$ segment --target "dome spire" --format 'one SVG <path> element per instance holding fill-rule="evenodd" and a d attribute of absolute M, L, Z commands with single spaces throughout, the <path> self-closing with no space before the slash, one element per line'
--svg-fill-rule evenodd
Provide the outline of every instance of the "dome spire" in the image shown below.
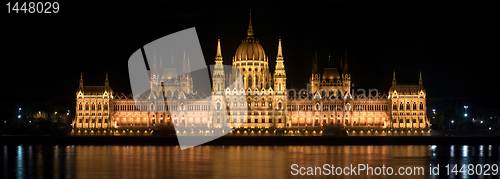
<path fill-rule="evenodd" d="M 249 36 L 246 38 L 252 38 L 253 36 L 252 20 L 251 17 L 251 9 L 250 7 L 249 16 L 249 24 L 247 32 L 247 36 Z"/>

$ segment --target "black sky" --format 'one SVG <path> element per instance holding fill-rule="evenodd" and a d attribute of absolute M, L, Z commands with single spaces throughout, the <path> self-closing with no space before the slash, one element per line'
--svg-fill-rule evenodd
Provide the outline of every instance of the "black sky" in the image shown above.
<path fill-rule="evenodd" d="M 237 47 L 245 37 L 248 24 L 248 9 L 252 7 L 252 22 L 256 37 L 264 48 L 270 62 L 269 66 L 273 70 L 277 50 L 278 36 L 281 36 L 289 86 L 305 87 L 311 72 L 311 60 L 317 48 L 320 68 L 328 67 L 328 54 L 331 53 L 331 67 L 338 67 L 340 55 L 346 47 L 348 51 L 349 68 L 355 88 L 375 88 L 387 93 L 395 69 L 397 81 L 403 83 L 418 83 L 419 71 L 422 71 L 424 83 L 429 98 L 455 96 L 479 98 L 491 93 L 492 98 L 498 98 L 494 91 L 498 86 L 495 52 L 498 37 L 495 26 L 497 19 L 492 6 L 477 4 L 461 4 L 412 2 L 403 4 L 385 3 L 358 3 L 336 1 L 330 2 L 223 4 L 217 2 L 197 3 L 165 3 L 161 4 L 145 3 L 117 4 L 61 3 L 61 14 L 8 14 L 2 11 L 2 44 L 3 64 L 2 76 L 6 99 L 43 99 L 73 102 L 81 71 L 86 85 L 104 85 L 105 72 L 109 73 L 110 84 L 116 93 L 130 93 L 127 64 L 127 60 L 133 52 L 150 42 L 174 32 L 192 27 L 196 28 L 207 65 L 213 64 L 216 51 L 217 37 L 220 35 L 224 62 L 229 65 Z"/>

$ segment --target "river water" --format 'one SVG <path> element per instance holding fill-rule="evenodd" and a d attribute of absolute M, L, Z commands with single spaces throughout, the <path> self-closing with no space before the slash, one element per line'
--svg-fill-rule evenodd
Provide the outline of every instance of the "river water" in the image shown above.
<path fill-rule="evenodd" d="M 454 176 L 452 169 L 456 163 L 458 172 L 465 163 L 467 168 L 468 164 L 474 164 L 474 174 L 457 172 L 459 178 L 499 178 L 495 174 L 493 164 L 500 165 L 499 155 L 500 145 L 448 145 L 444 146 L 426 145 L 348 146 L 199 146 L 181 151 L 178 146 L 136 146 L 76 145 L 65 146 L 61 145 L 2 145 L 0 149 L 0 157 L 2 164 L 0 168 L 0 178 L 144 178 L 293 178 L 311 177 L 322 178 L 387 178 L 425 178 L 450 177 Z M 360 164 L 373 168 L 372 175 L 365 170 L 350 174 L 351 164 L 356 168 Z M 434 167 L 440 165 L 439 175 L 429 175 L 431 171 L 430 167 Z M 484 171 L 489 168 L 489 176 L 475 175 L 479 170 Z M 415 174 L 415 167 L 423 167 L 422 174 Z M 403 167 L 403 176 L 398 173 L 399 167 Z M 343 169 L 330 170 L 332 165 Z M 393 171 L 390 177 L 388 167 L 392 167 Z M 314 174 L 310 169 L 316 170 L 316 175 L 312 176 L 306 174 Z M 342 176 L 330 176 L 336 172 Z M 450 164 L 448 175 L 446 164 Z M 329 170 L 324 169 L 326 163 Z M 490 164 L 488 168 L 482 164 Z"/>

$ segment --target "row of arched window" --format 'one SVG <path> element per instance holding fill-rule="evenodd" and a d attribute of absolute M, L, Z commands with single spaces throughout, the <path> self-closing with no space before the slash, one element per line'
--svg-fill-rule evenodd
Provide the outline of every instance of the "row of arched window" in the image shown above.
<path fill-rule="evenodd" d="M 82 107 L 85 107 L 85 111 L 86 110 L 96 110 L 97 107 L 97 110 L 108 110 L 108 105 L 107 101 L 103 106 L 100 102 L 96 105 L 95 103 L 92 103 L 92 105 L 90 105 L 86 102 L 84 106 L 82 106 L 84 105 L 80 102 L 78 105 L 78 109 L 81 110 L 83 110 L 84 108 Z"/>
<path fill-rule="evenodd" d="M 410 123 L 410 119 L 400 119 L 398 120 L 396 119 L 391 120 L 394 122 L 392 123 L 399 123 L 397 122 L 402 123 Z M 413 119 L 412 118 L 411 123 L 417 123 L 417 119 Z M 420 123 L 423 123 L 423 119 L 418 119 L 419 124 Z"/>
<path fill-rule="evenodd" d="M 268 119 L 266 120 L 265 118 L 259 119 L 261 120 L 258 119 L 256 118 L 252 120 L 251 118 L 248 118 L 246 122 L 249 123 L 259 123 L 260 120 L 260 122 L 261 123 L 273 123 L 273 119 Z M 219 118 L 217 118 L 216 121 L 217 123 L 221 123 L 222 120 Z M 243 118 L 239 119 L 240 124 L 245 122 Z M 230 119 L 228 118 L 226 118 L 226 123 L 230 123 Z M 277 120 L 278 123 L 282 123 L 282 120 L 280 119 Z M 237 120 L 236 122 L 238 122 Z"/>
<path fill-rule="evenodd" d="M 414 101 L 413 104 L 410 104 L 410 102 L 408 102 L 405 104 L 402 103 L 404 102 L 400 102 L 399 109 L 400 110 L 423 110 L 424 108 L 423 102 L 421 102 L 417 105 L 416 101 L 415 103 Z M 393 110 L 397 110 L 398 109 L 396 103 L 394 103 L 393 106 Z"/>
<path fill-rule="evenodd" d="M 97 123 L 95 122 L 100 123 L 108 123 L 108 119 L 107 118 L 103 120 L 104 119 L 99 118 L 101 119 L 94 119 L 96 118 L 91 119 L 88 118 L 84 119 L 80 119 L 79 118 L 78 123 L 84 123 L 82 122 L 89 123 Z"/>

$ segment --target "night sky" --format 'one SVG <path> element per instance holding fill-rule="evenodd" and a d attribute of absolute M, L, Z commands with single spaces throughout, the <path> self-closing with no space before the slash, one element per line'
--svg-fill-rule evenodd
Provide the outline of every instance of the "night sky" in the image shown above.
<path fill-rule="evenodd" d="M 333 2 L 294 3 L 264 3 L 222 4 L 215 2 L 201 4 L 191 3 L 175 3 L 155 4 L 139 2 L 128 4 L 100 4 L 60 2 L 62 11 L 58 14 L 7 14 L 5 8 L 2 13 L 1 41 L 3 49 L 2 82 L 5 100 L 27 99 L 74 102 L 81 71 L 86 85 L 104 85 L 105 73 L 109 73 L 110 85 L 116 93 L 130 94 L 127 60 L 133 52 L 152 41 L 172 33 L 192 27 L 196 28 L 207 65 L 214 63 L 218 36 L 220 36 L 224 63 L 229 65 L 238 46 L 245 37 L 248 24 L 249 7 L 252 7 L 252 21 L 255 37 L 259 39 L 269 59 L 269 67 L 274 70 L 279 35 L 281 35 L 288 87 L 305 88 L 311 73 L 311 61 L 317 49 L 320 71 L 328 65 L 328 55 L 331 54 L 331 67 L 339 67 L 341 53 L 347 48 L 348 52 L 349 69 L 355 89 L 377 88 L 383 93 L 388 93 L 394 69 L 399 83 L 417 83 L 421 71 L 428 98 L 459 96 L 478 98 L 497 99 L 498 76 L 495 52 L 498 37 L 495 14 L 492 6 L 476 4 L 434 4 L 415 2 L 402 4 L 386 3 L 355 3 Z"/>

